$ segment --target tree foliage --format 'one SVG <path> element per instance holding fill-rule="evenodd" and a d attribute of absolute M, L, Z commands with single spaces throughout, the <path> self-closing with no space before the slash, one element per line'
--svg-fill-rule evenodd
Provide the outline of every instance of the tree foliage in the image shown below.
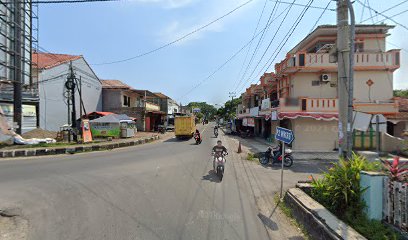
<path fill-rule="evenodd" d="M 399 90 L 394 90 L 394 96 L 397 97 L 401 97 L 408 98 L 408 89 L 402 90 L 403 89 Z"/>
<path fill-rule="evenodd" d="M 217 110 L 213 105 L 208 104 L 205 102 L 190 102 L 187 106 L 191 109 L 195 108 L 199 108 L 201 114 L 199 114 L 196 116 L 200 118 L 200 119 L 205 116 L 206 116 L 211 119 L 216 114 Z"/>
<path fill-rule="evenodd" d="M 241 98 L 237 98 L 232 100 L 227 101 L 224 105 L 224 107 L 222 107 L 217 110 L 217 115 L 222 118 L 227 119 L 232 119 L 236 117 L 237 106 L 242 103 Z"/>

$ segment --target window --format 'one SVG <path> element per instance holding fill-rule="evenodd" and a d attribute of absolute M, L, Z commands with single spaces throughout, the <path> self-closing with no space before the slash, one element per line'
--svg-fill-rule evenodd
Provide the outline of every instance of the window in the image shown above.
<path fill-rule="evenodd" d="M 316 80 L 312 81 L 312 86 L 320 86 L 320 81 L 319 80 Z"/>
<path fill-rule="evenodd" d="M 130 107 L 131 103 L 130 105 L 130 97 L 123 95 L 123 106 L 125 106 Z"/>
<path fill-rule="evenodd" d="M 355 52 L 364 52 L 364 46 L 363 42 L 356 42 L 355 45 Z"/>

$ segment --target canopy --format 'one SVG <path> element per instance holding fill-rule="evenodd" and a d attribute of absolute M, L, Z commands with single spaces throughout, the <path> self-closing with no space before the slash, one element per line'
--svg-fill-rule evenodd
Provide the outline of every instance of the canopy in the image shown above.
<path fill-rule="evenodd" d="M 118 123 L 122 121 L 133 121 L 134 119 L 130 117 L 125 114 L 117 115 L 119 114 L 110 114 L 103 117 L 98 118 L 90 121 L 92 123 Z"/>
<path fill-rule="evenodd" d="M 278 114 L 278 118 L 281 120 L 286 118 L 289 119 L 295 119 L 301 117 L 312 118 L 316 120 L 323 120 L 327 121 L 338 120 L 338 113 L 317 113 L 299 112 L 282 112 Z"/>

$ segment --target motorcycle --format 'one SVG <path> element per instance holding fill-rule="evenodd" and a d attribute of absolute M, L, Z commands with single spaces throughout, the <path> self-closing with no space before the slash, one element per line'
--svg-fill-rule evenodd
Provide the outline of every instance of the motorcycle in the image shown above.
<path fill-rule="evenodd" d="M 196 142 L 196 146 L 197 145 L 201 144 L 202 140 L 200 136 L 197 134 L 196 135 L 195 133 L 194 138 Z"/>
<path fill-rule="evenodd" d="M 281 165 L 282 161 L 282 150 L 281 146 L 276 147 L 278 148 L 273 148 L 270 146 L 265 153 L 261 156 L 259 156 L 259 162 L 263 165 L 265 165 L 271 162 L 271 164 L 280 163 Z M 285 149 L 285 153 L 283 157 L 283 165 L 286 167 L 290 167 L 293 165 L 293 161 L 292 150 L 290 149 Z"/>
<path fill-rule="evenodd" d="M 218 129 L 216 127 L 214 130 L 214 134 L 217 139 L 218 136 Z"/>
<path fill-rule="evenodd" d="M 222 154 L 217 154 L 213 153 L 214 158 L 215 162 L 215 166 L 216 174 L 220 181 L 222 181 L 224 173 L 226 158 L 225 160 L 226 153 Z"/>

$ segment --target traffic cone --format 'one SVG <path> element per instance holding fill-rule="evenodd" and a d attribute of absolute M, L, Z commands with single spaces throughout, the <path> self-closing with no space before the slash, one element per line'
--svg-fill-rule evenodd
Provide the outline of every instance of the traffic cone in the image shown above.
<path fill-rule="evenodd" d="M 239 144 L 237 153 L 241 153 L 242 151 L 241 147 L 241 143 L 239 140 Z"/>

